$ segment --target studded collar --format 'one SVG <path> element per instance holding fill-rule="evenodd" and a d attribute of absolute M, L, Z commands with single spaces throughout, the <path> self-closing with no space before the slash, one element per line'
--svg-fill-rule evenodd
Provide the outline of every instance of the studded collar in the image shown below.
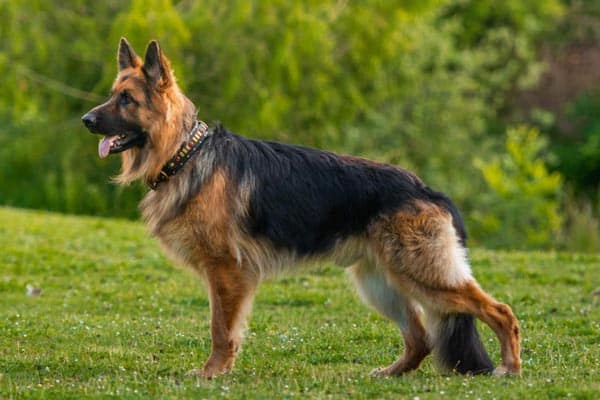
<path fill-rule="evenodd" d="M 187 162 L 200 148 L 207 136 L 208 126 L 204 121 L 196 121 L 192 129 L 183 143 L 182 143 L 177 152 L 162 168 L 157 178 L 147 183 L 151 190 L 155 190 L 161 182 L 165 181 L 182 169 Z"/>

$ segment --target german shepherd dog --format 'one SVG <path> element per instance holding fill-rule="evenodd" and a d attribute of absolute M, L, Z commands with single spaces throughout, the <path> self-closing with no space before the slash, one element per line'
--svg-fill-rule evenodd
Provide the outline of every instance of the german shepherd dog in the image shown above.
<path fill-rule="evenodd" d="M 179 90 L 169 63 L 155 40 L 148 44 L 143 62 L 123 37 L 118 50 L 118 73 L 109 99 L 83 116 L 82 121 L 92 133 L 104 135 L 98 147 L 100 157 L 122 153 L 122 171 L 115 179 L 122 184 L 140 179 L 151 187 L 139 207 L 150 231 L 174 260 L 196 271 L 206 283 L 210 299 L 211 354 L 202 368 L 194 372 L 208 378 L 231 370 L 242 341 L 243 332 L 257 286 L 263 278 L 294 267 L 327 259 L 348 268 L 363 300 L 398 326 L 404 339 L 404 354 L 390 365 L 372 372 L 380 376 L 400 375 L 417 368 L 430 352 L 444 370 L 462 373 L 520 374 L 519 324 L 509 306 L 498 302 L 482 290 L 471 273 L 465 245 L 466 235 L 459 213 L 447 196 L 429 188 L 415 175 L 397 167 L 350 156 L 293 145 L 243 138 L 216 124 L 211 127 L 197 121 L 195 105 Z M 475 316 L 490 326 L 500 341 L 502 364 L 495 369 L 476 331 Z"/>

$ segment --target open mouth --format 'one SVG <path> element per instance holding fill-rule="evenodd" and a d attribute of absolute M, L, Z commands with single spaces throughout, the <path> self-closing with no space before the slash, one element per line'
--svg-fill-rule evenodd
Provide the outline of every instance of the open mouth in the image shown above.
<path fill-rule="evenodd" d="M 98 145 L 98 153 L 101 158 L 104 158 L 111 154 L 119 153 L 135 146 L 139 146 L 140 147 L 144 145 L 147 136 L 143 133 L 137 132 L 130 132 L 116 135 L 106 135 L 100 141 Z"/>

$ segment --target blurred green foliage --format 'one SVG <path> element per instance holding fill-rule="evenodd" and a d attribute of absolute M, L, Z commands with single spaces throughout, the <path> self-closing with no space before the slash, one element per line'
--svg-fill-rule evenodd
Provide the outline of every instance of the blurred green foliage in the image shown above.
<path fill-rule="evenodd" d="M 476 164 L 482 172 L 491 191 L 483 194 L 481 198 L 484 206 L 474 212 L 485 234 L 495 246 L 527 247 L 544 245 L 553 242 L 558 235 L 562 223 L 559 211 L 560 196 L 563 191 L 562 178 L 558 172 L 550 172 L 544 161 L 543 156 L 547 144 L 536 129 L 520 127 L 506 131 L 505 154 L 493 156 L 489 161 L 477 160 Z"/>
<path fill-rule="evenodd" d="M 567 110 L 568 116 L 577 124 L 579 136 L 576 140 L 562 141 L 556 144 L 555 150 L 558 157 L 557 166 L 564 175 L 568 179 L 584 191 L 592 195 L 599 189 L 598 184 L 600 177 L 600 88 L 583 94 L 576 99 Z"/>
<path fill-rule="evenodd" d="M 564 9 L 560 0 L 510 0 L 342 1 L 221 0 L 187 1 L 156 0 L 108 1 L 70 0 L 61 2 L 4 0 L 0 5 L 0 183 L 0 203 L 75 213 L 136 217 L 136 204 L 145 190 L 140 184 L 125 188 L 110 184 L 108 178 L 119 170 L 119 157 L 98 160 L 94 138 L 81 125 L 79 117 L 106 96 L 116 73 L 116 51 L 119 37 L 126 36 L 141 55 L 149 39 L 159 39 L 185 92 L 196 104 L 201 120 L 222 120 L 230 129 L 251 137 L 287 141 L 370 157 L 404 166 L 417 172 L 432 186 L 450 194 L 462 208 L 475 241 L 487 245 L 554 245 L 555 223 L 537 226 L 540 235 L 502 236 L 502 227 L 491 231 L 486 221 L 503 218 L 509 207 L 546 202 L 546 194 L 536 190 L 511 192 L 508 201 L 473 162 L 514 156 L 504 145 L 504 133 L 510 124 L 505 117 L 513 93 L 536 83 L 543 67 L 536 54 L 537 41 L 554 28 Z M 511 174 L 503 172 L 502 179 L 522 179 L 522 173 Z M 526 152 L 529 142 L 514 142 Z M 527 231 L 515 225 L 505 229 Z"/>

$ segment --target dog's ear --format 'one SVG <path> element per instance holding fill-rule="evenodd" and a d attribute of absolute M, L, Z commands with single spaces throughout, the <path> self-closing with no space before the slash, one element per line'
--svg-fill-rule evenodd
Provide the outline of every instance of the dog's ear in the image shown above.
<path fill-rule="evenodd" d="M 142 69 L 150 82 L 162 89 L 166 88 L 172 84 L 173 78 L 169 62 L 162 52 L 157 41 L 153 40 L 147 46 L 144 63 Z"/>
<path fill-rule="evenodd" d="M 137 56 L 135 52 L 131 46 L 123 36 L 120 40 L 120 43 L 118 53 L 118 65 L 120 70 L 133 67 L 133 68 L 138 67 L 141 63 L 141 59 Z"/>

